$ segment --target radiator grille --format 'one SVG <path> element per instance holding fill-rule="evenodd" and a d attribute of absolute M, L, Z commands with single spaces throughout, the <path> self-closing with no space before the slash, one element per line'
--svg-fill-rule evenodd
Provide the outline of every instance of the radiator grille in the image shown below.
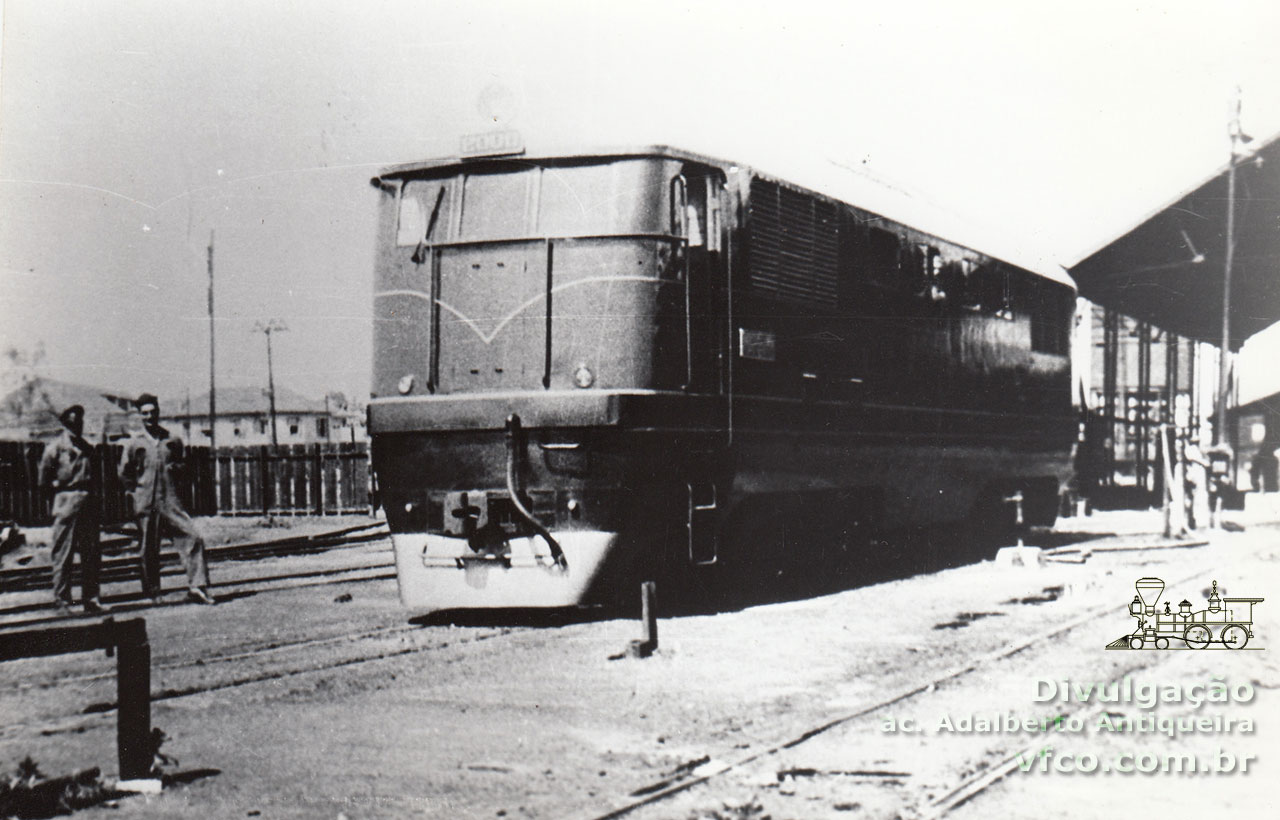
<path fill-rule="evenodd" d="M 753 289 L 771 295 L 816 306 L 834 307 L 837 299 L 838 255 L 837 210 L 836 206 L 765 180 L 753 179 L 748 215 L 750 280 Z"/>

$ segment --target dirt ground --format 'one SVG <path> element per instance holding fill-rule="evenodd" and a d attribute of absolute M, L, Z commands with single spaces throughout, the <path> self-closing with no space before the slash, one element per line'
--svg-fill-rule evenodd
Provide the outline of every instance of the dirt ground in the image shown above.
<path fill-rule="evenodd" d="M 178 781 L 159 796 L 133 796 L 82 813 L 88 817 L 598 817 L 691 783 L 691 787 L 630 812 L 642 818 L 886 817 L 983 816 L 1113 817 L 1126 813 L 1175 818 L 1275 809 L 1273 750 L 1280 718 L 1274 645 L 1280 633 L 1279 509 L 1265 508 L 1238 515 L 1242 532 L 1213 532 L 1206 546 L 1094 552 L 1085 563 L 1011 569 L 986 561 L 912 575 L 913 556 L 899 556 L 903 576 L 829 595 L 718 613 L 662 618 L 658 653 L 646 660 L 616 657 L 641 631 L 637 622 L 622 618 L 416 619 L 399 607 L 392 578 L 255 586 L 255 579 L 361 566 L 385 557 L 385 543 L 316 556 L 274 558 L 235 568 L 214 566 L 215 591 L 238 590 L 215 608 L 178 605 L 146 610 L 153 663 L 153 724 L 167 732 Z M 0 767 L 30 755 L 50 774 L 98 765 L 114 773 L 114 712 L 84 714 L 84 706 L 113 699 L 112 661 L 91 654 L 7 663 L 0 691 Z M 1156 717 L 1188 713 L 1254 721 L 1252 732 L 1222 729 L 1180 735 L 1079 733 L 946 731 L 942 719 L 1010 714 L 1020 719 L 1076 713 L 1093 721 L 1110 709 L 1141 715 L 1136 705 L 1038 701 L 1047 681 L 1104 682 L 1129 680 L 1184 690 L 1218 676 L 1229 685 L 1248 683 L 1255 695 L 1246 703 L 1157 705 Z M 1224 595 L 1268 598 L 1255 607 L 1255 639 L 1247 650 L 1106 651 L 1106 644 L 1135 628 L 1127 609 L 1137 577 L 1163 577 L 1166 600 L 1203 609 L 1213 579 Z M 1021 753 L 1032 759 L 1050 745 L 1057 755 L 1090 754 L 1109 760 L 1129 751 L 1254 754 L 1254 769 L 1225 775 L 1064 773 L 1015 770 L 965 799 L 955 790 Z M 1139 534 L 1159 528 L 1158 513 L 1111 513 L 1060 522 L 1061 532 L 1113 534 L 1112 547 L 1161 542 Z M 909 719 L 921 731 L 886 730 L 888 718 Z"/>

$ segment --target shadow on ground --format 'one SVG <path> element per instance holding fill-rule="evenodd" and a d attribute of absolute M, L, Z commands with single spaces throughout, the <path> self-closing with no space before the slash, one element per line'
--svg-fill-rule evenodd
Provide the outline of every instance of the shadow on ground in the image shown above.
<path fill-rule="evenodd" d="M 657 606 L 660 617 L 695 616 L 737 611 L 750 607 L 806 599 L 906 578 L 992 559 L 998 548 L 1016 543 L 1016 536 L 977 533 L 952 527 L 916 528 L 877 536 L 861 549 L 833 550 L 824 544 L 793 561 L 776 555 L 752 556 L 734 563 L 725 560 L 709 567 L 684 567 L 657 579 Z M 514 626 L 536 628 L 553 628 L 582 623 L 640 616 L 640 577 L 622 585 L 619 600 L 603 606 L 546 610 L 522 608 L 441 611 L 412 618 L 409 623 L 420 626 Z M 1063 546 L 1101 537 L 1096 533 L 1064 533 L 1034 528 L 1023 535 L 1027 543 L 1045 547 Z"/>

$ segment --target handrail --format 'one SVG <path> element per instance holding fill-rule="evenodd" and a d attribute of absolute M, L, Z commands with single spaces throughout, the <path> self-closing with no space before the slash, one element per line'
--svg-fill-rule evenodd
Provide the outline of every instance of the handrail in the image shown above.
<path fill-rule="evenodd" d="M 735 346 L 736 336 L 734 326 L 735 319 L 734 312 L 733 289 L 734 266 L 735 260 L 733 251 L 735 238 L 732 231 L 725 229 L 726 236 L 722 238 L 724 261 L 722 268 L 725 276 L 724 286 L 726 302 L 726 328 L 727 336 L 725 340 L 726 412 L 726 422 L 727 446 L 732 446 L 734 442 L 734 380 L 736 356 Z M 726 181 L 722 179 L 720 184 L 721 192 L 727 197 L 730 192 Z M 721 226 L 729 221 L 722 219 Z"/>
<path fill-rule="evenodd" d="M 429 334 L 430 344 L 427 385 L 428 393 L 434 393 L 438 383 L 439 339 L 439 309 L 437 303 L 439 287 L 439 260 L 434 245 L 427 241 L 433 232 L 439 216 L 440 210 L 447 188 L 442 185 L 439 190 L 426 227 L 411 258 L 414 263 L 420 266 L 425 262 L 428 267 L 430 294 Z"/>
<path fill-rule="evenodd" d="M 547 544 L 550 550 L 555 568 L 562 572 L 568 572 L 568 565 L 561 546 L 547 528 L 541 524 L 525 506 L 519 496 L 518 475 L 518 456 L 520 451 L 522 430 L 520 417 L 513 413 L 506 420 L 506 440 L 507 448 L 506 485 L 514 508 Z"/>
<path fill-rule="evenodd" d="M 545 315 L 544 375 L 542 381 L 544 389 L 549 389 L 551 384 L 552 360 L 552 341 L 553 319 L 552 305 L 553 295 L 553 269 L 554 239 L 546 238 Z"/>
<path fill-rule="evenodd" d="M 682 174 L 677 174 L 671 178 L 668 205 L 669 203 L 669 227 L 674 235 L 682 239 L 687 239 L 687 220 L 686 212 L 688 200 L 687 187 L 687 181 Z M 679 188 L 680 195 L 677 201 L 676 192 Z"/>
<path fill-rule="evenodd" d="M 430 265 L 429 269 L 430 281 L 430 310 L 429 321 L 430 345 L 428 369 L 428 391 L 434 394 L 439 384 L 440 338 L 441 327 L 439 299 L 441 284 L 440 256 L 433 245 L 429 249 Z"/>
<path fill-rule="evenodd" d="M 678 234 L 680 243 L 683 268 L 682 277 L 684 284 L 684 311 L 686 366 L 686 377 L 683 389 L 689 391 L 693 386 L 692 323 L 690 314 L 692 310 L 687 216 L 688 198 L 688 184 L 683 174 L 676 174 L 670 181 L 669 210 L 670 229 Z M 680 195 L 677 199 L 677 189 Z"/>

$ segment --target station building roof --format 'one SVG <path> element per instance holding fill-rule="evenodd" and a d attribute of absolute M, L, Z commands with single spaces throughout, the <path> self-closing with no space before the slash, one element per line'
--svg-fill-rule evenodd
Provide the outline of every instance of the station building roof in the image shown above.
<path fill-rule="evenodd" d="M 1220 345 L 1228 215 L 1228 168 L 1226 164 L 1208 179 L 1068 268 L 1082 295 L 1096 303 L 1187 337 Z M 1250 337 L 1280 320 L 1280 133 L 1237 159 L 1234 222 L 1235 251 L 1232 267 L 1230 348 L 1237 349 Z"/>
<path fill-rule="evenodd" d="M 216 397 L 218 416 L 247 415 L 267 415 L 270 411 L 270 400 L 265 389 L 254 386 L 226 386 L 218 388 Z M 338 407 L 329 407 L 323 399 L 312 399 L 280 385 L 276 390 L 275 402 L 277 415 L 288 414 L 325 414 L 338 415 Z M 164 407 L 164 416 L 177 418 L 196 417 L 208 417 L 210 404 L 209 395 L 206 391 L 187 402 L 172 403 Z"/>
<path fill-rule="evenodd" d="M 0 440 L 20 440 L 53 438 L 63 430 L 58 414 L 75 403 L 85 408 L 84 434 L 95 441 L 105 432 L 109 439 L 125 434 L 128 429 L 128 412 L 110 398 L 111 393 L 100 387 L 52 379 L 38 377 L 0 397 Z"/>

